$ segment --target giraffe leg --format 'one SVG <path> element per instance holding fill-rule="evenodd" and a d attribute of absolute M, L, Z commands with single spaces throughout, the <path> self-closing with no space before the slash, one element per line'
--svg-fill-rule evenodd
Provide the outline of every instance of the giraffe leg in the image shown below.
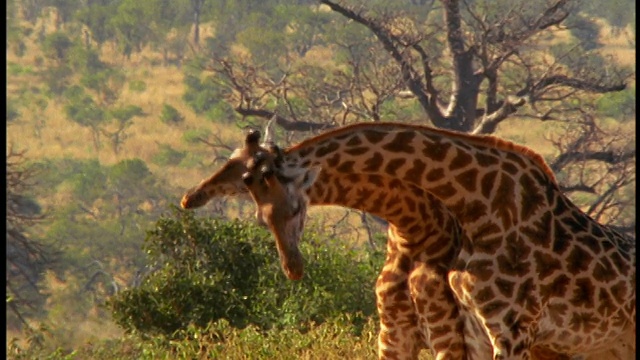
<path fill-rule="evenodd" d="M 418 328 L 418 320 L 411 299 L 407 282 L 408 274 L 402 270 L 403 266 L 398 266 L 398 262 L 403 261 L 397 252 L 389 248 L 383 269 L 376 282 L 376 294 L 377 304 L 380 320 L 380 329 L 378 341 L 378 349 L 379 359 L 392 360 L 406 359 L 410 360 L 417 359 L 420 349 L 424 347 L 425 342 Z"/>
<path fill-rule="evenodd" d="M 428 333 L 429 344 L 434 353 L 435 360 L 444 360 L 463 359 L 467 358 L 462 318 L 460 316 L 456 302 L 447 282 L 446 275 L 447 270 L 438 268 L 421 262 L 411 271 L 409 278 L 409 288 L 418 316 L 420 328 L 425 329 Z"/>

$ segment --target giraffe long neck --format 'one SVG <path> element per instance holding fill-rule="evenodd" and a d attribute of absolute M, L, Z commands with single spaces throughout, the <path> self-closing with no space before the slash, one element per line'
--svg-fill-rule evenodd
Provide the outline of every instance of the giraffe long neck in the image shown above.
<path fill-rule="evenodd" d="M 460 246 L 461 228 L 457 220 L 444 205 L 436 197 L 417 187 L 400 181 L 373 174 L 353 174 L 337 176 L 328 172 L 323 172 L 308 191 L 309 201 L 312 205 L 337 205 L 365 211 L 385 219 L 391 224 L 390 235 L 398 248 L 407 253 L 416 254 L 426 252 L 428 261 L 436 261 L 447 262 L 452 260 Z"/>
<path fill-rule="evenodd" d="M 455 214 L 465 227 L 471 229 L 476 225 L 487 222 L 487 217 L 500 220 L 491 222 L 496 232 L 511 228 L 515 223 L 525 221 L 539 210 L 551 207 L 559 190 L 551 172 L 538 155 L 523 147 L 491 137 L 476 137 L 417 126 L 393 124 L 367 124 L 343 128 L 308 140 L 288 149 L 284 154 L 283 173 L 298 177 L 300 169 L 317 166 L 330 178 L 348 179 L 354 176 L 354 185 L 362 186 L 357 177 L 363 175 L 372 176 L 371 179 L 383 179 L 392 189 L 394 184 L 409 184 L 423 189 L 436 197 Z M 375 198 L 366 200 L 361 196 L 355 196 L 363 202 L 375 202 Z M 336 198 L 350 198 L 346 194 L 335 194 Z M 347 192 L 336 185 L 336 191 Z"/>

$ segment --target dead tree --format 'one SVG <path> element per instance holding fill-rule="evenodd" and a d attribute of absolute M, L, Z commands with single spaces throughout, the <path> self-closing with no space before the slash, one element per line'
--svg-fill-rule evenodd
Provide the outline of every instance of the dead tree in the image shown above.
<path fill-rule="evenodd" d="M 557 159 L 548 159 L 565 189 L 591 215 L 606 223 L 612 223 L 624 230 L 634 229 L 635 223 L 628 214 L 635 210 L 635 174 L 635 143 L 620 130 L 600 129 L 592 106 L 599 95 L 623 90 L 635 73 L 616 67 L 615 61 L 583 48 L 578 41 L 560 49 L 553 48 L 551 40 L 568 34 L 566 20 L 579 10 L 577 2 L 568 0 L 538 1 L 476 1 L 444 0 L 421 3 L 414 13 L 389 11 L 350 5 L 345 1 L 319 0 L 320 8 L 338 15 L 331 26 L 360 26 L 368 36 L 348 37 L 337 31 L 326 31 L 327 47 L 343 55 L 338 66 L 322 66 L 288 54 L 278 64 L 264 64 L 246 54 L 211 59 L 210 68 L 216 81 L 228 90 L 226 100 L 239 114 L 266 120 L 275 116 L 279 125 L 286 131 L 305 134 L 290 137 L 296 141 L 316 131 L 355 122 L 372 121 L 394 121 L 430 124 L 437 127 L 478 134 L 493 134 L 500 125 L 515 117 L 532 121 L 552 121 L 567 124 L 564 134 L 559 134 L 553 142 L 559 154 Z M 404 110 L 411 106 L 421 109 L 421 114 L 409 113 Z"/>

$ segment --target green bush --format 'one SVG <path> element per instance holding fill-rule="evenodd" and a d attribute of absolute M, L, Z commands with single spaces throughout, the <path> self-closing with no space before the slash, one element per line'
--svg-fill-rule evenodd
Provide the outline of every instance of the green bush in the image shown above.
<path fill-rule="evenodd" d="M 169 125 L 181 123 L 184 119 L 183 115 L 179 113 L 177 109 L 170 105 L 165 103 L 163 106 L 161 114 L 161 121 L 166 124 L 171 124 Z"/>
<path fill-rule="evenodd" d="M 145 82 L 141 80 L 134 80 L 129 83 L 129 89 L 132 91 L 139 93 L 143 92 L 146 90 L 147 86 Z"/>
<path fill-rule="evenodd" d="M 174 166 L 179 164 L 183 159 L 187 155 L 183 152 L 181 152 L 174 149 L 169 145 L 165 144 L 159 144 L 159 152 L 152 157 L 152 162 L 157 165 L 162 166 Z"/>
<path fill-rule="evenodd" d="M 59 348 L 55 350 L 33 346 L 25 347 L 12 340 L 8 342 L 7 359 L 47 359 L 51 360 L 84 359 L 106 360 L 117 359 L 243 359 L 266 360 L 277 359 L 281 360 L 314 359 L 330 360 L 347 359 L 376 359 L 377 319 L 369 318 L 361 330 L 353 326 L 349 316 L 341 316 L 318 325 L 313 324 L 304 333 L 293 327 L 265 331 L 252 326 L 241 329 L 233 328 L 226 319 L 210 323 L 204 328 L 191 325 L 179 332 L 182 341 L 176 341 L 161 335 L 152 337 L 127 334 L 116 339 L 93 342 L 76 349 L 71 354 Z M 419 360 L 431 360 L 424 350 Z"/>
<path fill-rule="evenodd" d="M 602 96 L 597 100 L 596 105 L 598 111 L 601 115 L 614 118 L 619 121 L 626 121 L 631 119 L 635 119 L 636 108 L 635 107 L 636 96 L 635 91 L 635 85 L 619 92 L 608 93 Z"/>
<path fill-rule="evenodd" d="M 253 325 L 261 329 L 288 326 L 303 328 L 312 322 L 320 323 L 343 314 L 350 314 L 354 326 L 362 326 L 368 317 L 375 314 L 374 282 L 382 262 L 381 254 L 372 255 L 343 247 L 325 247 L 318 251 L 318 243 L 324 241 L 312 236 L 306 236 L 300 249 L 306 258 L 305 277 L 300 281 L 290 281 L 283 275 L 272 236 L 264 229 L 238 221 L 226 221 L 194 218 L 193 213 L 174 209 L 173 215 L 161 218 L 147 235 L 145 249 L 153 265 L 160 269 L 147 277 L 140 287 L 122 291 L 110 300 L 114 320 L 127 331 L 172 336 L 180 336 L 176 331 L 186 329 L 189 324 L 204 327 L 213 320 L 226 319 L 235 329 Z"/>
<path fill-rule="evenodd" d="M 211 131 L 209 129 L 197 128 L 199 129 L 194 129 L 186 130 L 184 133 L 182 138 L 185 143 L 190 144 L 195 144 L 199 142 L 199 139 L 206 139 L 211 135 Z"/>

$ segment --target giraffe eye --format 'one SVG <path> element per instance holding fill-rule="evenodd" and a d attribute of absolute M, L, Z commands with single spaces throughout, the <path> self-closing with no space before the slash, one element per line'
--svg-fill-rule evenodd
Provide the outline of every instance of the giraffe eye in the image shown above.
<path fill-rule="evenodd" d="M 251 173 L 247 172 L 242 175 L 242 179 L 245 184 L 245 185 L 250 186 L 253 182 L 253 177 Z"/>
<path fill-rule="evenodd" d="M 296 216 L 301 213 L 302 208 L 301 203 L 298 201 L 293 209 L 292 216 Z"/>

